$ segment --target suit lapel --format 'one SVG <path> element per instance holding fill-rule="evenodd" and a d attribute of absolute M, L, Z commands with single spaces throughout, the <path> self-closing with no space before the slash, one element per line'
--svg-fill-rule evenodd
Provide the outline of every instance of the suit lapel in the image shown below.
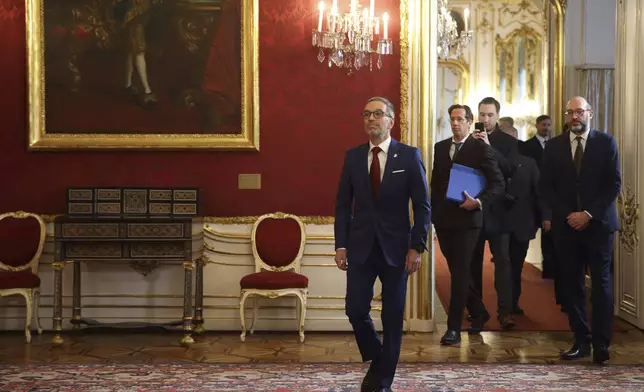
<path fill-rule="evenodd" d="M 369 163 L 368 157 L 370 152 L 369 149 L 369 143 L 365 143 L 362 147 L 358 158 L 359 160 L 358 164 L 360 176 L 362 178 L 363 186 L 365 187 L 367 194 L 371 195 L 372 193 L 369 171 Z"/>
<path fill-rule="evenodd" d="M 387 160 L 385 165 L 383 178 L 381 184 L 381 194 L 383 187 L 389 182 L 387 181 L 391 175 L 392 168 L 394 163 L 398 156 L 397 151 L 398 153 L 398 142 L 392 138 L 387 155 Z"/>
<path fill-rule="evenodd" d="M 581 167 L 580 176 L 585 172 L 585 167 L 588 165 L 592 158 L 588 156 L 593 155 L 596 145 L 595 141 L 596 131 L 590 130 L 587 137 L 586 144 L 584 151 Z"/>
<path fill-rule="evenodd" d="M 561 143 L 562 149 L 561 153 L 566 155 L 562 155 L 565 157 L 564 162 L 567 162 L 568 169 L 573 177 L 577 177 L 576 169 L 575 168 L 574 163 L 570 138 L 570 131 L 565 132 L 567 133 L 562 134 L 563 142 Z"/>

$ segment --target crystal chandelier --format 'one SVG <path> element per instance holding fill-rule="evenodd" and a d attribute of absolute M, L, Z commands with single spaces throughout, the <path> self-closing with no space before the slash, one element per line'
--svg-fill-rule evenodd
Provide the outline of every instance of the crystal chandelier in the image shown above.
<path fill-rule="evenodd" d="M 464 11 L 464 28 L 459 34 L 457 22 L 453 18 L 450 13 L 448 0 L 439 0 L 439 5 L 438 24 L 437 28 L 438 32 L 438 57 L 446 60 L 452 52 L 456 57 L 460 57 L 462 51 L 471 41 L 474 33 L 468 29 L 469 10 L 467 7 Z"/>
<path fill-rule="evenodd" d="M 382 17 L 383 24 L 382 35 L 380 31 L 380 19 L 374 16 L 374 0 L 370 0 L 370 7 L 357 10 L 360 6 L 357 0 L 350 0 L 350 7 L 349 12 L 342 15 L 338 13 L 337 0 L 333 0 L 330 11 L 326 13 L 324 1 L 319 1 L 319 15 L 317 29 L 313 30 L 312 45 L 319 48 L 317 59 L 322 63 L 326 59 L 330 68 L 334 65 L 340 68 L 345 68 L 348 74 L 352 74 L 354 70 L 359 70 L 367 65 L 371 71 L 375 62 L 378 69 L 382 68 L 382 55 L 388 55 L 392 53 L 392 40 L 388 38 L 388 15 L 385 11 Z M 372 43 L 376 39 L 376 47 L 372 49 Z"/>

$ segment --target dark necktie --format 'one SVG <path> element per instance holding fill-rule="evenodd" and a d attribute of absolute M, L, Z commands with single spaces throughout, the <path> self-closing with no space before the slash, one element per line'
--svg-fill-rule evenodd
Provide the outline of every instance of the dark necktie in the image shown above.
<path fill-rule="evenodd" d="M 372 160 L 370 168 L 370 175 L 371 185 L 372 191 L 374 198 L 377 198 L 379 194 L 380 182 L 381 184 L 380 175 L 380 164 L 378 156 L 379 152 L 383 150 L 376 146 L 371 150 L 372 154 Z"/>
<path fill-rule="evenodd" d="M 453 143 L 455 147 L 454 152 L 452 158 L 453 161 L 460 150 L 463 144 L 463 142 L 453 142 Z"/>
<path fill-rule="evenodd" d="M 580 173 L 583 156 L 584 150 L 583 152 L 583 147 L 581 142 L 582 140 L 581 136 L 577 136 L 575 139 L 576 143 L 576 147 L 573 159 L 573 161 L 578 177 Z M 577 204 L 578 210 L 582 210 L 581 201 L 581 197 L 579 191 L 579 186 L 577 186 Z"/>
<path fill-rule="evenodd" d="M 576 147 L 573 159 L 574 164 L 577 174 L 579 175 L 583 158 L 584 151 L 583 150 L 582 141 L 582 137 L 578 135 L 575 139 L 576 143 Z"/>

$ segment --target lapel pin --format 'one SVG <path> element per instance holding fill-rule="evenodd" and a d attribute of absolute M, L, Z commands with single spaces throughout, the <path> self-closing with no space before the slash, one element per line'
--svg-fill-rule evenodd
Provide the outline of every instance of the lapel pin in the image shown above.
<path fill-rule="evenodd" d="M 397 154 L 394 154 L 393 157 L 396 158 L 397 156 Z"/>

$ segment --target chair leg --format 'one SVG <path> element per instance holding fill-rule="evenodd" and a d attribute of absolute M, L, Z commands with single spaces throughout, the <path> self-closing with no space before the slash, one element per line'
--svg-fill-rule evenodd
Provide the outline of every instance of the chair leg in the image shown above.
<path fill-rule="evenodd" d="M 245 342 L 246 333 L 245 312 L 245 302 L 248 296 L 248 293 L 242 291 L 241 296 L 239 308 L 240 310 L 240 318 L 242 331 L 241 332 L 240 338 L 242 342 Z"/>
<path fill-rule="evenodd" d="M 301 293 L 298 296 L 300 306 L 299 307 L 298 327 L 300 343 L 303 343 L 305 339 L 304 329 L 304 325 L 306 313 L 306 299 L 307 293 Z"/>
<path fill-rule="evenodd" d="M 253 317 L 252 324 L 250 329 L 250 333 L 254 335 L 254 328 L 256 324 L 258 311 L 259 305 L 259 298 L 257 295 L 253 297 Z"/>
<path fill-rule="evenodd" d="M 26 342 L 29 343 L 31 342 L 31 332 L 30 330 L 31 326 L 32 314 L 32 310 L 33 298 L 31 289 L 26 291 L 22 293 L 25 298 L 26 304 L 26 321 L 25 330 Z"/>
<path fill-rule="evenodd" d="M 36 323 L 38 334 L 42 334 L 43 329 L 40 323 L 39 313 L 40 297 L 40 291 L 38 290 L 34 290 L 34 315 Z"/>

